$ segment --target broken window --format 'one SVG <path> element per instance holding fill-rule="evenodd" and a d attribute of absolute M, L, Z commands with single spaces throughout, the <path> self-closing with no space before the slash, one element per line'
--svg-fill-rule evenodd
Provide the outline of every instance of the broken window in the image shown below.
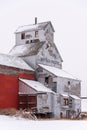
<path fill-rule="evenodd" d="M 25 39 L 25 33 L 22 33 L 21 35 L 21 39 Z"/>

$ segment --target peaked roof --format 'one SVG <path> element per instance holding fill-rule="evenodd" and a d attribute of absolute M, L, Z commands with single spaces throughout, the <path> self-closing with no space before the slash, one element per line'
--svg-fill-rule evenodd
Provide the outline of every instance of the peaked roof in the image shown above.
<path fill-rule="evenodd" d="M 62 93 L 61 96 L 69 98 L 70 97 L 77 100 L 81 100 L 79 99 L 81 98 L 75 95 L 64 93 Z"/>
<path fill-rule="evenodd" d="M 34 71 L 23 59 L 18 57 L 5 54 L 0 54 L 0 65 L 4 65 L 9 67 L 13 67 L 21 69 L 26 70 Z"/>
<path fill-rule="evenodd" d="M 55 43 L 53 43 L 56 50 L 61 60 L 62 63 L 63 61 L 63 60 L 57 47 Z"/>
<path fill-rule="evenodd" d="M 55 32 L 55 31 L 51 22 L 49 21 L 45 22 L 29 25 L 26 25 L 18 27 L 18 29 L 14 32 L 17 33 L 28 31 L 37 30 L 45 29 L 48 24 L 50 24 L 52 28 L 53 32 Z"/>
<path fill-rule="evenodd" d="M 61 69 L 54 67 L 41 64 L 39 64 L 39 66 L 51 73 L 55 75 L 55 76 L 67 78 L 72 79 L 78 80 L 78 79 L 69 73 Z"/>
<path fill-rule="evenodd" d="M 38 92 L 45 92 L 56 93 L 54 92 L 50 89 L 46 87 L 42 84 L 40 82 L 26 79 L 19 78 L 19 80 L 30 86 L 32 88 Z"/>
<path fill-rule="evenodd" d="M 36 55 L 37 54 L 39 50 L 42 46 L 44 43 L 45 42 L 38 42 L 36 43 L 32 43 L 32 45 L 30 44 L 17 45 L 13 47 L 13 49 L 8 53 L 11 55 L 18 56 L 22 57 L 20 56 L 27 56 Z"/>

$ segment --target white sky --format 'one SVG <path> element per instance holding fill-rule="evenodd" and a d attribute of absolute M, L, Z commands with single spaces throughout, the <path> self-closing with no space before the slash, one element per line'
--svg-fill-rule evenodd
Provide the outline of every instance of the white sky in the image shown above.
<path fill-rule="evenodd" d="M 34 18 L 38 16 L 38 22 L 51 21 L 54 27 L 55 31 L 55 42 L 59 50 L 64 62 L 63 63 L 63 69 L 69 72 L 74 75 L 78 78 L 83 81 L 84 85 L 83 89 L 87 96 L 87 71 L 86 73 L 87 67 L 87 57 L 86 59 L 87 53 L 87 0 L 42 0 L 44 1 L 38 0 L 0 0 L 0 53 L 8 53 L 13 46 L 15 45 L 15 37 L 14 33 L 17 28 L 22 25 L 31 24 L 35 23 L 34 22 Z"/>

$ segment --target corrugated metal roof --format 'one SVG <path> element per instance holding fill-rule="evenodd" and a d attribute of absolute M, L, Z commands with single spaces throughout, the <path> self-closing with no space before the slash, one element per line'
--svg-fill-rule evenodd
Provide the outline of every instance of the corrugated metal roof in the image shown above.
<path fill-rule="evenodd" d="M 39 64 L 39 66 L 51 73 L 55 75 L 55 76 L 67 78 L 78 80 L 77 78 L 65 71 L 61 69 L 54 67 L 41 64 Z"/>
<path fill-rule="evenodd" d="M 53 91 L 46 87 L 44 85 L 37 81 L 30 80 L 19 78 L 19 80 L 30 86 L 30 87 L 34 89 L 38 92 L 46 92 L 55 93 Z"/>
<path fill-rule="evenodd" d="M 12 67 L 19 68 L 25 70 L 35 71 L 23 60 L 23 59 L 18 57 L 5 54 L 0 54 L 0 65 L 3 65 Z"/>
<path fill-rule="evenodd" d="M 53 27 L 51 22 L 49 20 L 48 22 L 44 22 L 31 25 L 27 25 L 21 26 L 14 32 L 16 33 L 25 32 L 26 31 L 37 30 L 44 29 L 49 23 L 51 26 L 53 31 L 55 31 Z"/>
<path fill-rule="evenodd" d="M 15 46 L 13 48 L 9 53 L 10 55 L 19 56 L 27 56 L 36 55 L 37 54 L 39 50 L 42 46 L 44 43 L 45 42 L 38 42 L 36 43 L 32 43 L 32 45 L 30 44 L 26 44 Z"/>

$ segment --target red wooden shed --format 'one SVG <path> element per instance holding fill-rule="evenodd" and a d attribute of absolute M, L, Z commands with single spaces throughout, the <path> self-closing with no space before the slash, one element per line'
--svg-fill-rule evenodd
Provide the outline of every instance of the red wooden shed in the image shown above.
<path fill-rule="evenodd" d="M 34 80 L 34 70 L 28 65 L 20 58 L 13 56 L 6 55 L 4 54 L 0 54 L 0 108 L 14 108 L 18 109 L 18 100 L 19 84 L 19 78 L 24 78 Z"/>

